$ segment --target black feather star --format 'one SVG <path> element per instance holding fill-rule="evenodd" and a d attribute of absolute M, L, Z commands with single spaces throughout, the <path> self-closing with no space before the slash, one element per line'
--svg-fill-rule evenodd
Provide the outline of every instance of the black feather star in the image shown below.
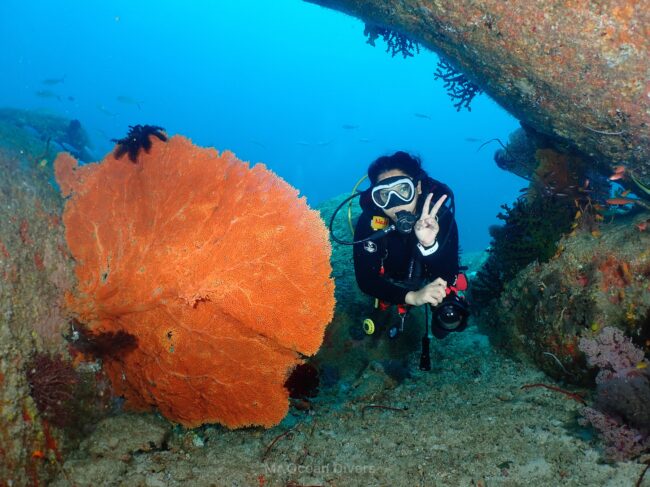
<path fill-rule="evenodd" d="M 154 136 L 163 141 L 167 141 L 167 137 L 164 133 L 163 127 L 148 125 L 137 125 L 133 126 L 129 126 L 129 131 L 125 138 L 119 139 L 112 139 L 117 145 L 114 151 L 115 158 L 120 160 L 127 152 L 132 163 L 136 163 L 138 154 L 142 148 L 147 154 L 151 148 L 152 144 L 149 136 Z"/>

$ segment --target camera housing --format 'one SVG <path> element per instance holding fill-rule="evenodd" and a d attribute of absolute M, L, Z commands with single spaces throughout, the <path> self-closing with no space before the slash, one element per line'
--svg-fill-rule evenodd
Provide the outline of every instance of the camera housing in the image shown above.
<path fill-rule="evenodd" d="M 437 328 L 445 332 L 462 332 L 467 326 L 469 314 L 469 310 L 465 299 L 459 296 L 454 292 L 450 292 L 443 300 L 440 304 L 435 307 L 431 306 L 433 315 L 432 326 Z"/>

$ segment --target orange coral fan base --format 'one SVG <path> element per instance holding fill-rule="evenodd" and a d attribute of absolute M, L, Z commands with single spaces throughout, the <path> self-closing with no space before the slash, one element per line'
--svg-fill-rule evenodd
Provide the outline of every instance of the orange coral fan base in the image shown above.
<path fill-rule="evenodd" d="M 93 334 L 123 331 L 137 337 L 137 349 L 103 360 L 117 393 L 126 397 L 128 406 L 136 410 L 158 409 L 168 418 L 189 427 L 218 422 L 230 427 L 277 424 L 288 411 L 288 393 L 283 385 L 291 368 L 302 361 L 301 355 L 314 355 L 322 342 L 324 330 L 333 316 L 334 290 L 329 259 L 331 251 L 326 229 L 317 212 L 309 209 L 297 191 L 260 164 L 250 168 L 231 153 L 196 147 L 187 139 L 176 135 L 166 143 L 155 139 L 149 154 L 141 153 L 136 164 L 109 155 L 100 163 L 81 166 L 68 154 L 60 154 L 55 163 L 56 178 L 67 201 L 64 214 L 67 242 L 76 260 L 77 290 L 68 296 L 69 307 Z"/>

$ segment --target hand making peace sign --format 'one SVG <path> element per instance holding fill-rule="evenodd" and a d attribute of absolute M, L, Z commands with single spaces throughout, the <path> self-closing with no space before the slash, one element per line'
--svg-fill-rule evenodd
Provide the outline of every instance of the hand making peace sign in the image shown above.
<path fill-rule="evenodd" d="M 439 199 L 431 209 L 430 207 L 433 193 L 429 193 L 426 199 L 423 207 L 423 211 L 420 218 L 415 225 L 415 232 L 420 244 L 426 247 L 430 247 L 435 243 L 439 230 L 437 214 L 447 198 L 446 194 L 439 198 Z"/>

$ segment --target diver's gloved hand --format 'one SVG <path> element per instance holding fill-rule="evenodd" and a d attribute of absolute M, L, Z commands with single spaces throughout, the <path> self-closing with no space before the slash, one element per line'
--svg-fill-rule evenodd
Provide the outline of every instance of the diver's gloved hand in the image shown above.
<path fill-rule="evenodd" d="M 425 304 L 431 304 L 432 306 L 436 306 L 440 304 L 446 295 L 446 291 L 447 285 L 446 281 L 441 278 L 438 278 L 417 291 L 411 291 L 407 293 L 405 298 L 406 304 L 417 306 Z"/>
<path fill-rule="evenodd" d="M 434 245 L 439 231 L 439 227 L 437 218 L 437 214 L 447 198 L 446 194 L 439 199 L 431 209 L 430 208 L 433 193 L 430 193 L 427 197 L 424 204 L 422 213 L 420 218 L 415 225 L 415 232 L 420 244 L 426 247 L 430 247 Z"/>

